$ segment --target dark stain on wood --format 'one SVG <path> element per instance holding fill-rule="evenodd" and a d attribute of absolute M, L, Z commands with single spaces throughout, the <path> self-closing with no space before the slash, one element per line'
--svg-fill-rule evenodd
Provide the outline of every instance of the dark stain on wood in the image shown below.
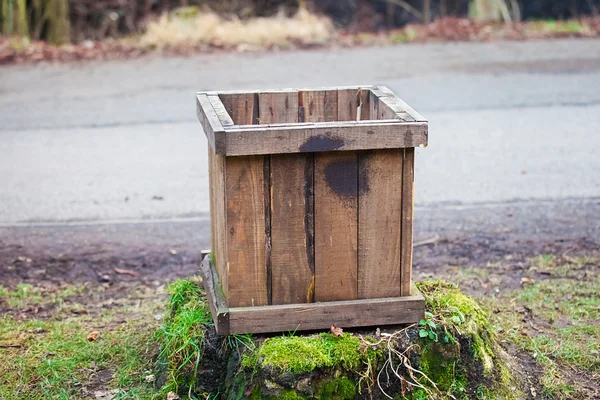
<path fill-rule="evenodd" d="M 314 276 L 315 270 L 315 261 L 314 238 L 314 157 L 312 154 L 308 154 L 304 172 L 305 182 L 304 190 L 305 202 L 305 219 L 304 223 L 306 242 L 306 250 L 309 267 Z M 312 302 L 313 298 L 309 301 Z"/>
<path fill-rule="evenodd" d="M 256 125 L 260 124 L 259 109 L 259 93 L 255 93 L 254 96 L 254 103 L 252 119 L 252 124 Z"/>
<path fill-rule="evenodd" d="M 265 237 L 266 237 L 265 244 L 265 253 L 267 288 L 267 301 L 270 306 L 272 303 L 272 265 L 271 250 L 272 246 L 271 223 L 271 184 L 270 173 L 271 160 L 269 155 L 264 157 L 263 171 L 264 187 Z"/>
<path fill-rule="evenodd" d="M 358 174 L 358 167 L 357 162 L 344 160 L 345 161 L 336 161 L 332 162 L 325 167 L 325 179 L 328 185 L 335 194 L 340 197 L 346 199 L 353 199 L 357 197 L 357 190 L 356 181 Z"/>
<path fill-rule="evenodd" d="M 358 169 L 359 195 L 368 193 L 370 189 L 369 184 L 369 172 L 368 163 L 363 161 L 368 160 L 372 152 L 367 151 L 363 151 L 357 153 L 358 161 Z"/>
<path fill-rule="evenodd" d="M 345 143 L 343 139 L 339 137 L 331 137 L 327 135 L 320 135 L 316 136 L 312 136 L 300 146 L 300 152 L 320 152 L 331 151 L 336 150 L 344 146 Z"/>

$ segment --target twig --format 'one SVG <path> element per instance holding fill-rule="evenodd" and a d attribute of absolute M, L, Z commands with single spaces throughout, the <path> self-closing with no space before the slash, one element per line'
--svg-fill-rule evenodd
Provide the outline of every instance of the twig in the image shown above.
<path fill-rule="evenodd" d="M 385 1 L 399 6 L 403 8 L 403 9 L 411 14 L 421 21 L 425 22 L 424 16 L 423 13 L 405 1 L 403 0 L 385 0 Z"/>
<path fill-rule="evenodd" d="M 439 235 L 435 235 L 437 236 L 427 239 L 417 242 L 413 243 L 413 247 L 417 247 L 430 244 L 435 244 L 440 241 L 441 237 Z"/>

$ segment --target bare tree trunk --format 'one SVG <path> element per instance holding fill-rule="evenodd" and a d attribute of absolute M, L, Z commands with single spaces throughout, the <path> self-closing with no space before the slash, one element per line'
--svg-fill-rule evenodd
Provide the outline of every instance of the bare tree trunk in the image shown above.
<path fill-rule="evenodd" d="M 48 21 L 49 25 L 48 36 L 48 42 L 55 45 L 61 45 L 70 42 L 70 31 L 69 8 L 69 0 L 49 0 L 46 7 L 49 7 L 48 12 Z"/>
<path fill-rule="evenodd" d="M 423 19 L 425 24 L 429 24 L 431 21 L 431 0 L 424 0 L 423 15 Z"/>

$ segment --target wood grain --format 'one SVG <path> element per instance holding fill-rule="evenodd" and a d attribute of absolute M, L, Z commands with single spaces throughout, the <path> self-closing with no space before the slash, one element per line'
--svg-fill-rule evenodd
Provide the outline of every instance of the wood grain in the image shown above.
<path fill-rule="evenodd" d="M 314 90 L 312 91 L 299 91 L 299 106 L 302 107 L 304 118 L 303 120 L 307 122 L 323 122 L 338 121 L 338 115 L 337 90 Z"/>
<path fill-rule="evenodd" d="M 298 122 L 298 93 L 294 91 L 290 92 L 263 92 L 259 93 L 259 124 L 285 123 L 293 123 Z"/>
<path fill-rule="evenodd" d="M 214 110 L 218 117 L 222 127 L 225 128 L 235 125 L 231 117 L 228 113 L 224 106 L 219 97 L 215 95 L 210 95 L 212 96 L 208 96 L 209 101 Z"/>
<path fill-rule="evenodd" d="M 402 229 L 401 260 L 401 296 L 408 296 L 411 294 L 412 284 L 412 268 L 413 246 L 413 223 L 414 201 L 414 149 L 410 148 L 403 151 L 404 155 L 402 174 Z"/>
<path fill-rule="evenodd" d="M 417 147 L 427 146 L 428 133 L 427 123 L 404 123 L 399 120 L 388 122 L 367 121 L 302 124 L 280 126 L 232 127 L 225 132 L 226 142 L 226 154 L 231 156 L 265 154 L 300 153 L 353 150 Z"/>
<path fill-rule="evenodd" d="M 377 89 L 387 96 L 387 97 L 392 98 L 394 103 L 399 107 L 397 111 L 400 113 L 405 113 L 409 115 L 412 121 L 421 122 L 427 122 L 427 119 L 426 119 L 411 107 L 388 88 L 385 86 L 379 86 Z"/>
<path fill-rule="evenodd" d="M 359 212 L 358 235 L 358 299 L 389 297 L 400 297 L 401 210 L 403 149 L 395 150 L 382 150 L 359 152 Z"/>
<path fill-rule="evenodd" d="M 424 317 L 424 298 L 420 295 L 403 297 L 347 301 L 335 301 L 323 303 L 280 305 L 246 308 L 229 308 L 229 325 L 231 333 L 252 333 L 279 332 L 324 329 L 328 329 L 332 324 L 344 328 L 415 323 Z"/>
<path fill-rule="evenodd" d="M 358 165 L 356 152 L 315 153 L 315 301 L 353 300 L 357 298 L 357 235 Z"/>
<path fill-rule="evenodd" d="M 313 203 L 313 161 L 311 155 L 297 154 L 271 155 L 271 232 L 272 304 L 283 304 L 312 302 L 314 295 L 314 252 Z"/>
<path fill-rule="evenodd" d="M 250 156 L 246 157 L 227 157 L 226 176 L 226 211 L 228 270 L 228 306 L 255 306 L 268 304 L 267 282 L 265 222 L 264 156 Z"/>
<path fill-rule="evenodd" d="M 229 324 L 229 312 L 225 297 L 222 291 L 222 285 L 216 272 L 212 261 L 210 257 L 205 257 L 202 261 L 200 267 L 200 272 L 204 288 L 207 295 L 207 300 L 214 322 L 217 335 L 230 335 Z"/>
<path fill-rule="evenodd" d="M 255 94 L 251 92 L 243 92 L 239 93 L 218 94 L 224 107 L 236 125 L 250 125 L 254 123 L 254 117 L 258 110 L 255 110 L 256 106 L 255 101 Z"/>
<path fill-rule="evenodd" d="M 211 206 L 211 226 L 213 261 L 216 269 L 223 284 L 223 290 L 227 295 L 227 284 L 228 280 L 227 267 L 227 243 L 225 203 L 225 156 L 216 154 L 209 147 L 209 167 Z"/>
<path fill-rule="evenodd" d="M 196 98 L 196 105 L 197 117 L 207 138 L 209 144 L 217 154 L 225 154 L 225 136 L 224 129 L 218 117 L 209 100 L 208 96 L 199 93 Z"/>
<path fill-rule="evenodd" d="M 338 98 L 337 100 L 338 108 L 338 121 L 347 121 L 368 120 L 370 111 L 369 104 L 369 90 L 357 89 L 340 89 L 337 94 Z M 357 119 L 358 106 L 360 105 L 360 118 Z"/>

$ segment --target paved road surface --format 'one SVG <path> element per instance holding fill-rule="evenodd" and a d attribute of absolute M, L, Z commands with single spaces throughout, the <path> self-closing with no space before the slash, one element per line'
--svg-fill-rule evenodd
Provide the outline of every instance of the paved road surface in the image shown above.
<path fill-rule="evenodd" d="M 430 148 L 417 150 L 417 206 L 453 204 L 494 203 L 518 199 L 552 199 L 600 197 L 600 40 L 565 40 L 518 43 L 404 45 L 391 47 L 254 54 L 215 54 L 173 59 L 147 58 L 134 61 L 10 67 L 0 68 L 0 222 L 4 226 L 44 222 L 85 221 L 134 221 L 142 219 L 205 219 L 208 211 L 206 153 L 206 142 L 195 116 L 194 91 L 205 89 L 257 88 L 350 84 L 386 84 L 430 120 Z"/>
<path fill-rule="evenodd" d="M 6 67 L 0 69 L 0 253 L 11 259 L 21 254 L 52 259 L 76 253 L 84 259 L 103 253 L 111 263 L 114 257 L 141 257 L 151 271 L 157 262 L 144 254 L 167 254 L 174 247 L 190 262 L 167 268 L 182 276 L 195 271 L 199 249 L 208 246 L 206 141 L 195 117 L 194 91 L 208 89 L 265 88 L 354 84 L 386 84 L 430 120 L 430 147 L 417 151 L 415 240 L 440 235 L 455 244 L 432 253 L 420 247 L 414 258 L 418 265 L 479 260 L 473 251 L 496 257 L 516 251 L 528 253 L 600 250 L 600 40 L 566 40 L 518 43 L 404 45 L 392 47 L 257 54 L 215 54 L 173 59 L 148 58 L 124 62 Z"/>

